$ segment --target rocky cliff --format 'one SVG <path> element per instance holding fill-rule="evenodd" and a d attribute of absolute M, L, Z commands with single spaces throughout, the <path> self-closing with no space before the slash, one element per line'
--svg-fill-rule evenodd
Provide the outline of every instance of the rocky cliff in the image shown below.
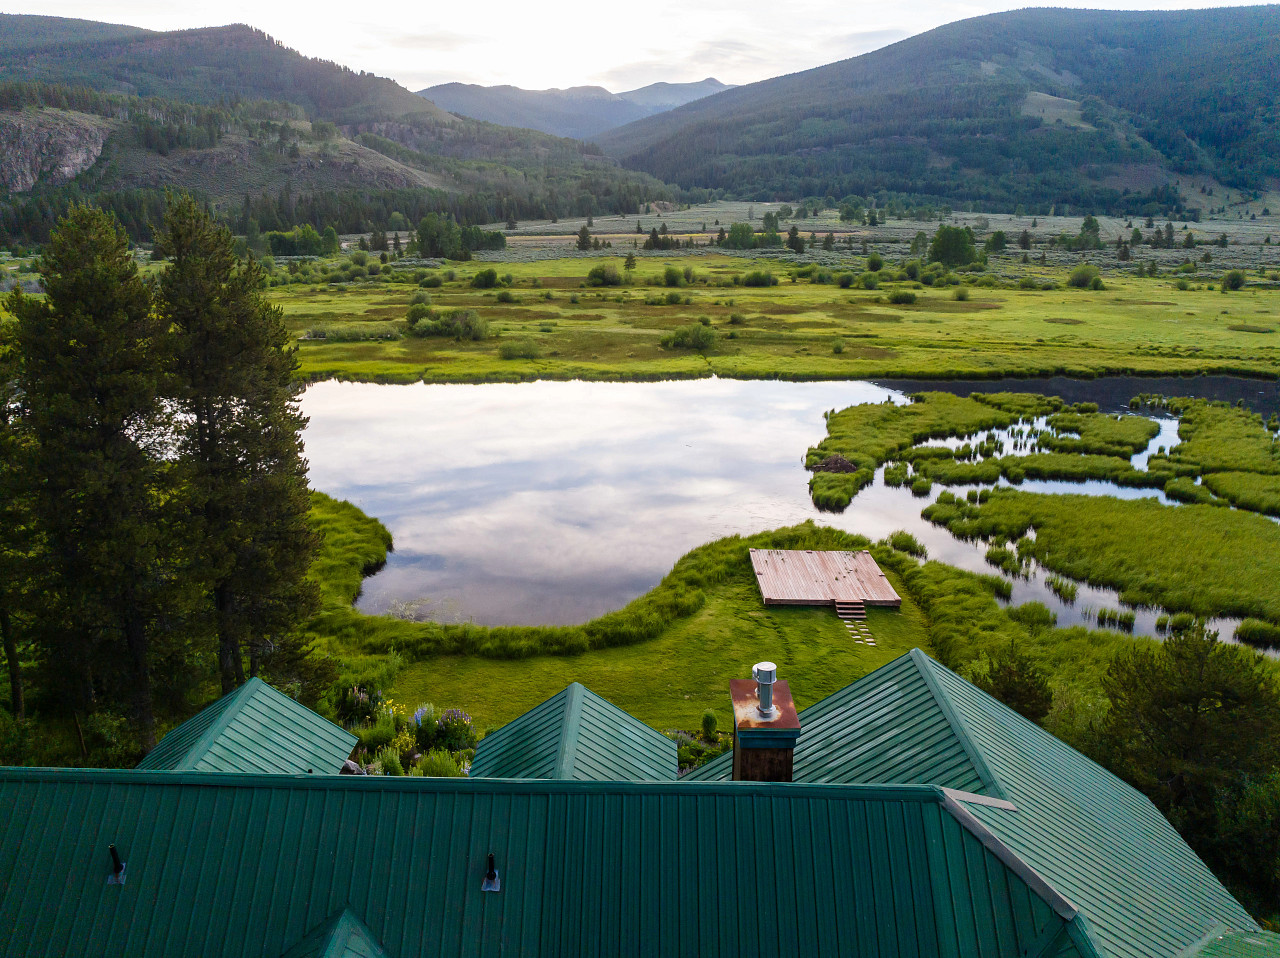
<path fill-rule="evenodd" d="M 36 184 L 55 185 L 69 182 L 96 162 L 112 129 L 111 121 L 92 115 L 61 110 L 44 109 L 0 113 L 0 191 L 21 193 L 30 191 Z"/>

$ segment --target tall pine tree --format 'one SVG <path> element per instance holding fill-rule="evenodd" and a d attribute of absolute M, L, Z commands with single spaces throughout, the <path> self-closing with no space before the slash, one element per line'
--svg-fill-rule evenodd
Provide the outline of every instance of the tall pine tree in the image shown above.
<path fill-rule="evenodd" d="M 152 311 L 150 292 L 129 249 L 125 234 L 111 214 L 77 205 L 59 223 L 40 261 L 45 300 L 12 293 L 6 305 L 15 317 L 23 364 L 17 381 L 24 394 L 31 441 L 30 518 L 45 542 L 46 584 L 42 600 L 42 657 L 47 667 L 61 677 L 72 708 L 121 708 L 130 713 L 144 750 L 155 742 L 151 671 L 154 641 L 168 631 L 180 610 L 178 576 L 174 574 L 185 540 L 172 518 L 175 499 L 167 488 L 169 415 L 165 401 L 168 361 L 164 345 L 165 322 Z"/>
<path fill-rule="evenodd" d="M 202 565 L 201 576 L 209 591 L 218 648 L 218 667 L 224 693 L 244 682 L 246 654 L 251 675 L 263 668 L 278 684 L 304 682 L 306 657 L 296 626 L 319 606 L 316 588 L 306 577 L 317 543 L 308 518 L 310 498 L 300 436 L 306 421 L 297 406 L 296 357 L 280 308 L 269 305 L 262 292 L 264 275 L 256 262 L 235 259 L 232 235 L 189 196 L 173 197 L 157 239 L 157 248 L 172 260 L 159 281 L 158 311 L 174 333 L 179 405 L 184 413 L 179 422 L 179 449 L 188 471 Z"/>

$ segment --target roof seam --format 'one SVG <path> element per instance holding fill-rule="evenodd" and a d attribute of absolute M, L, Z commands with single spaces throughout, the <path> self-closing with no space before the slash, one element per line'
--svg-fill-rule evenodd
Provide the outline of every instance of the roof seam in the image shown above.
<path fill-rule="evenodd" d="M 909 654 L 923 678 L 938 706 L 985 786 L 992 790 L 997 798 L 1008 800 L 1009 797 L 971 738 L 968 728 L 942 689 L 932 669 L 929 658 L 921 649 L 913 648 Z"/>

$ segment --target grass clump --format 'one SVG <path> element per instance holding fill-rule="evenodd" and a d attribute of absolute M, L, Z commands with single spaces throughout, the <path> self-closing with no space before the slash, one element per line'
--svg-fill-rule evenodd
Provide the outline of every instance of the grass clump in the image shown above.
<path fill-rule="evenodd" d="M 888 535 L 887 542 L 893 549 L 921 559 L 927 558 L 927 548 L 922 544 L 911 534 L 903 530 L 898 530 Z"/>
<path fill-rule="evenodd" d="M 1235 633 L 1235 638 L 1240 641 L 1251 645 L 1275 648 L 1280 647 L 1280 625 L 1254 618 L 1244 618 L 1236 628 Z"/>

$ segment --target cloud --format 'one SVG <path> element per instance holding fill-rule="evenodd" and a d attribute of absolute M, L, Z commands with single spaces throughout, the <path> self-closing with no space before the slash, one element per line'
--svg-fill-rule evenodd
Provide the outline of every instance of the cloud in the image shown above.
<path fill-rule="evenodd" d="M 481 42 L 481 37 L 448 31 L 421 32 L 408 34 L 394 29 L 383 30 L 369 29 L 376 39 L 378 47 L 404 50 L 445 51 L 449 52 L 474 45 Z"/>

